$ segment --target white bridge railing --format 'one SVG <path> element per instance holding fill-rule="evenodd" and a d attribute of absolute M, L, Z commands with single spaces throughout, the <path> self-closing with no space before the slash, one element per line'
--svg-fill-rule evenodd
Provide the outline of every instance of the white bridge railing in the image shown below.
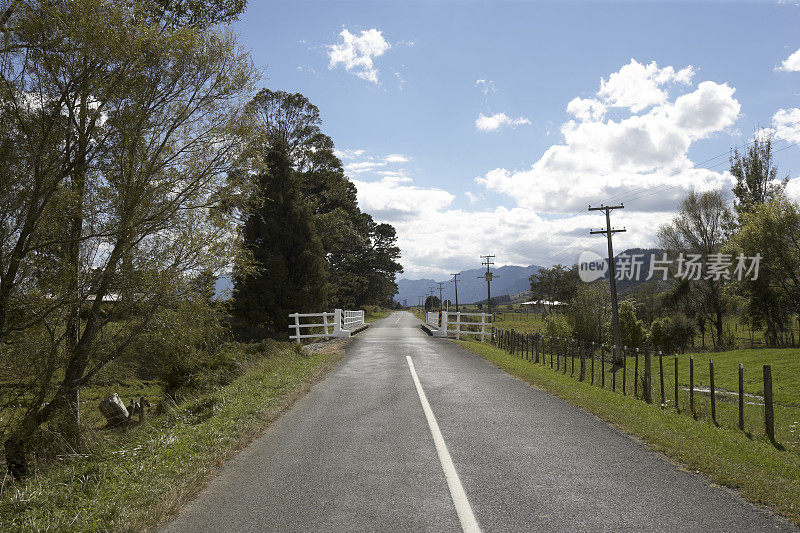
<path fill-rule="evenodd" d="M 455 338 L 460 340 L 462 335 L 479 335 L 483 341 L 492 334 L 490 329 L 492 325 L 491 315 L 484 313 L 471 313 L 442 311 L 440 312 L 426 312 L 426 324 L 436 329 L 434 336 L 441 337 L 445 337 L 449 334 L 454 334 Z"/>
<path fill-rule="evenodd" d="M 307 338 L 348 338 L 352 335 L 350 330 L 364 324 L 364 310 L 357 311 L 336 309 L 332 312 L 312 313 L 293 313 L 288 315 L 294 322 L 289 324 L 289 330 L 294 329 L 294 334 L 288 337 L 298 343 Z"/>
<path fill-rule="evenodd" d="M 364 324 L 364 310 L 353 311 L 349 310 L 344 310 L 343 313 L 342 324 L 342 328 L 348 330 L 352 328 Z"/>

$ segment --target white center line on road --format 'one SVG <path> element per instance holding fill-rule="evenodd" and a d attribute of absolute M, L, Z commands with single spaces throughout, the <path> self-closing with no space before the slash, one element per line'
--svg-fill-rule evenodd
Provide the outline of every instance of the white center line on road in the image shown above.
<path fill-rule="evenodd" d="M 411 357 L 407 355 L 407 361 L 425 414 L 448 485 L 462 528 L 465 533 L 479 533 L 480 529 L 460 481 L 435 417 L 416 373 Z"/>

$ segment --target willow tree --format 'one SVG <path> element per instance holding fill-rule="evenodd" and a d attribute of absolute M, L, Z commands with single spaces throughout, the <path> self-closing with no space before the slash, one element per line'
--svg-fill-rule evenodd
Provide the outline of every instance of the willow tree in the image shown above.
<path fill-rule="evenodd" d="M 16 478 L 26 473 L 26 451 L 41 426 L 54 418 L 63 418 L 72 442 L 79 435 L 77 393 L 110 361 L 125 355 L 162 309 L 187 296 L 193 276 L 205 269 L 222 270 L 236 254 L 235 229 L 224 208 L 230 205 L 228 171 L 238 155 L 248 122 L 241 109 L 252 88 L 254 68 L 232 33 L 210 24 L 233 19 L 242 10 L 231 3 L 137 1 L 77 0 L 50 2 L 13 2 L 5 21 L 0 48 L 0 119 L 4 125 L 0 155 L 15 163 L 15 186 L 0 188 L 4 209 L 0 241 L 0 339 L 3 343 L 2 380 L 15 385 L 16 398 L 3 398 L 2 429 L 7 465 Z"/>

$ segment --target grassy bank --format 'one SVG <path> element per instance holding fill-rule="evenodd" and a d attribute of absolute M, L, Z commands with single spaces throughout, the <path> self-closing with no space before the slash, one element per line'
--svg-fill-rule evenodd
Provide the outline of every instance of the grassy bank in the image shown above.
<path fill-rule="evenodd" d="M 376 320 L 384 318 L 391 314 L 392 310 L 381 308 L 369 307 L 365 309 L 365 322 L 370 323 Z"/>
<path fill-rule="evenodd" d="M 156 524 L 175 511 L 204 485 L 219 464 L 253 439 L 287 406 L 340 358 L 341 353 L 331 350 L 309 355 L 289 344 L 260 361 L 228 385 L 167 409 L 159 416 L 150 417 L 143 423 L 124 430 L 107 430 L 108 445 L 90 454 L 61 457 L 58 465 L 37 476 L 13 486 L 6 485 L 0 498 L 0 531 L 140 531 Z"/>
<path fill-rule="evenodd" d="M 718 427 L 705 420 L 697 421 L 683 413 L 670 409 L 661 409 L 657 404 L 647 404 L 630 396 L 625 396 L 578 381 L 567 374 L 563 375 L 543 366 L 520 359 L 492 346 L 475 342 L 461 341 L 461 345 L 485 358 L 500 368 L 581 408 L 590 412 L 645 441 L 649 445 L 691 469 L 703 472 L 717 483 L 737 489 L 743 496 L 753 502 L 767 507 L 800 525 L 800 454 L 790 449 L 780 450 L 767 441 L 729 427 Z M 654 388 L 654 397 L 658 398 L 658 393 Z"/>

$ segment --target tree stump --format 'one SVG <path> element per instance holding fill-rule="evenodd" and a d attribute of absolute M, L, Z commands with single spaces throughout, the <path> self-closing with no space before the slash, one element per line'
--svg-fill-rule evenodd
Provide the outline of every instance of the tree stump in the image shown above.
<path fill-rule="evenodd" d="M 106 419 L 108 426 L 116 426 L 127 422 L 130 414 L 116 392 L 113 395 L 101 401 L 99 405 L 99 409 Z"/>

